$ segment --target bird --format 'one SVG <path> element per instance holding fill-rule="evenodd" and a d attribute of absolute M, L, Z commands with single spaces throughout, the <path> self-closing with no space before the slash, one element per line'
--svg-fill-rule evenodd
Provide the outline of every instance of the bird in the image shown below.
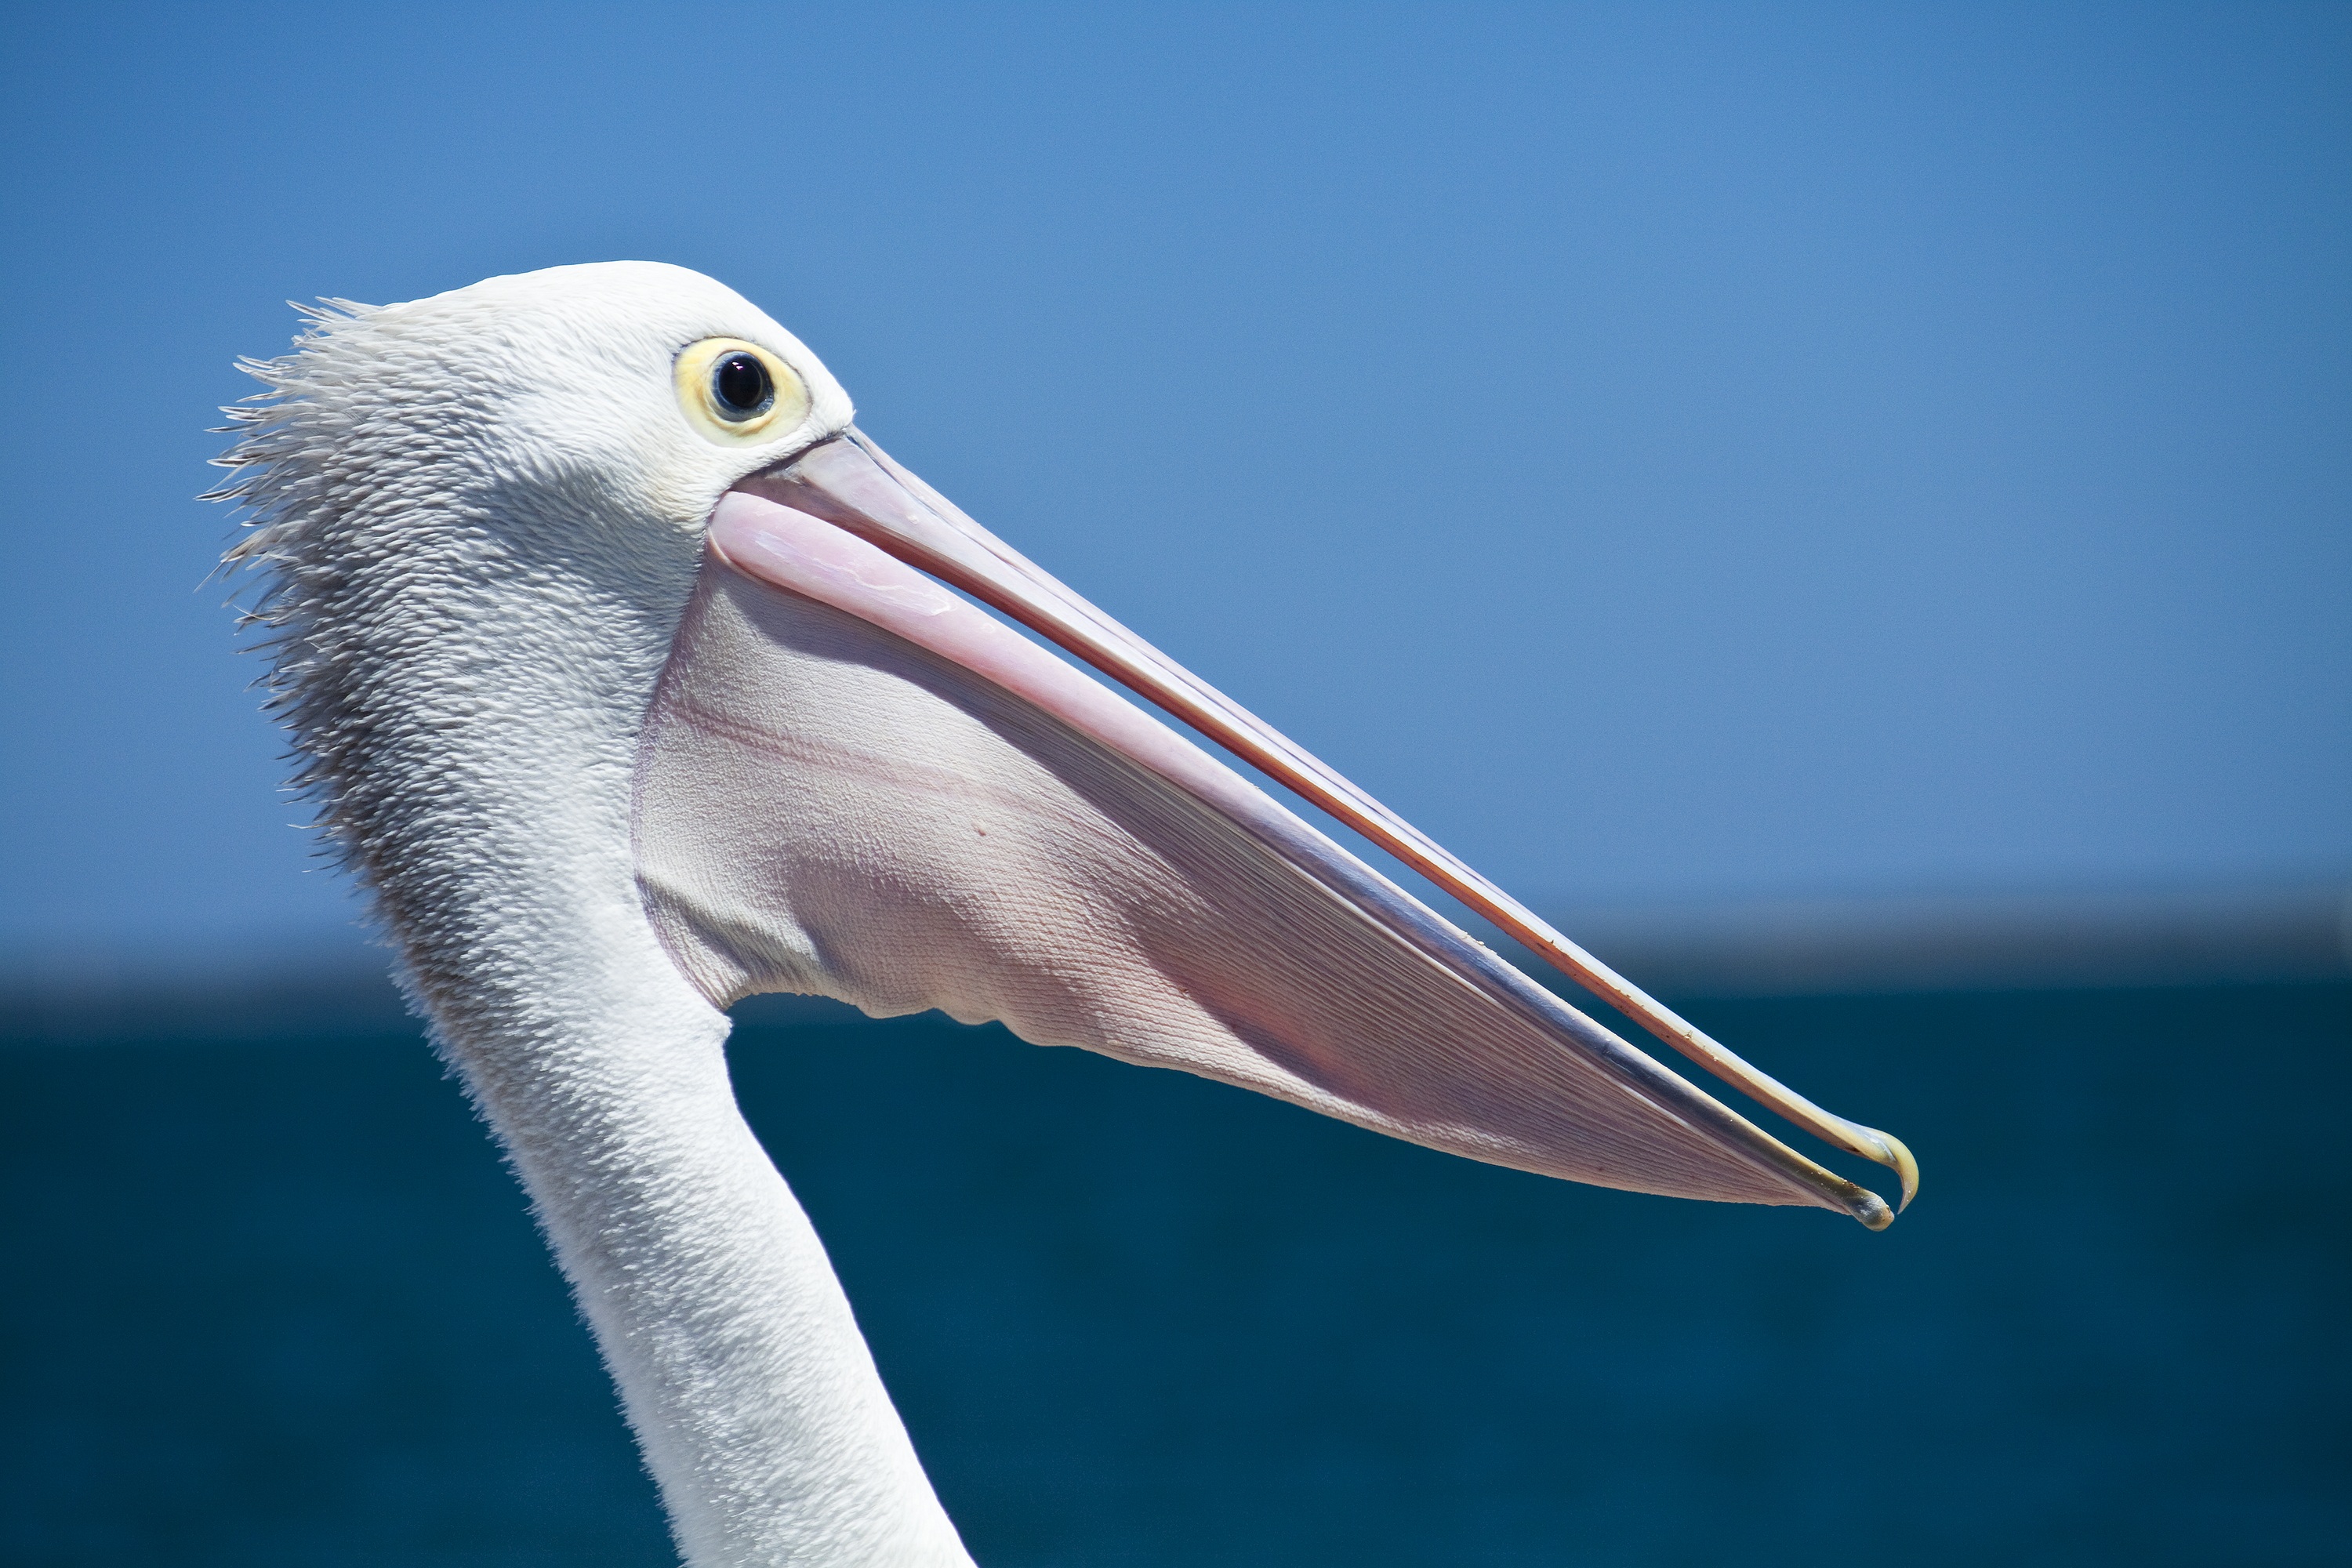
<path fill-rule="evenodd" d="M 817 356 L 738 292 L 666 263 L 609 261 L 503 276 L 403 304 L 307 306 L 289 353 L 240 363 L 263 389 L 233 407 L 217 499 L 239 509 L 226 566 L 252 586 L 238 601 L 326 848 L 362 888 L 406 998 L 499 1142 L 594 1338 L 687 1564 L 968 1564 L 971 1559 L 930 1486 L 814 1228 L 736 1105 L 724 1055 L 732 1004 L 764 992 L 830 996 L 881 1016 L 936 1009 L 1025 1039 L 1206 1076 L 1442 1151 L 1565 1179 L 1701 1199 L 1824 1207 L 1882 1229 L 1896 1209 L 1785 1143 L 1571 1005 L 1285 805 L 1273 785 L 1366 837 L 1701 1067 L 1829 1142 L 1895 1171 L 1907 1204 L 1918 1169 L 1899 1140 L 1818 1109 L 1670 1013 L 1349 781 L 1025 559 L 882 450 Z M 972 414 L 1016 458 L 1051 451 L 1012 394 Z M 1214 742 L 1265 782 L 1214 756 L 1167 719 Z"/>

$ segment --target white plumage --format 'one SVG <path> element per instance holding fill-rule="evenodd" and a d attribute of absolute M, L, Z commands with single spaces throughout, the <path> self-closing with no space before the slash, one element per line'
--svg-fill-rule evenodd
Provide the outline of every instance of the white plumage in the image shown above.
<path fill-rule="evenodd" d="M 601 1347 L 691 1564 L 964 1563 L 806 1219 L 735 1109 L 723 1056 L 726 1003 L 762 989 L 820 992 L 884 1013 L 939 1006 L 963 1019 L 1002 1018 L 1023 1037 L 1208 1074 L 1439 1148 L 1580 1180 L 1710 1198 L 1831 1206 L 1883 1225 L 1885 1205 L 1776 1142 L 1539 989 L 1177 734 L 915 572 L 911 561 L 989 596 L 1164 702 L 1223 704 L 1247 745 L 1286 746 L 957 513 L 853 431 L 849 399 L 807 349 L 730 290 L 677 268 L 621 263 L 498 279 L 409 305 L 320 310 L 291 355 L 251 367 L 270 384 L 227 462 L 251 526 L 231 557 L 267 574 L 255 616 L 273 636 L 273 688 L 328 834 L 373 895 L 409 994 L 508 1151 Z M 1723 1074 L 1851 1147 L 1899 1164 L 1892 1140 L 1816 1111 L 1683 1026 Z"/>

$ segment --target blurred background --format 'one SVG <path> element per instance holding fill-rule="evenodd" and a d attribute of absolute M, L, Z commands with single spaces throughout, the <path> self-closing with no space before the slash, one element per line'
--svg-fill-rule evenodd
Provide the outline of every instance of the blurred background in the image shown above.
<path fill-rule="evenodd" d="M 669 1547 L 598 1366 L 496 1155 L 392 998 L 348 888 L 316 861 L 212 570 L 233 520 L 199 500 L 240 356 L 283 352 L 296 299 L 403 300 L 551 263 L 640 257 L 699 268 L 759 301 L 825 358 L 891 451 L 1091 598 L 1296 737 L 1780 1078 L 1915 1144 L 1927 1195 L 1884 1237 L 1811 1215 L 1683 1206 L 1450 1162 L 1239 1094 L 920 1018 L 880 1025 L 811 1002 L 750 1005 L 733 1051 L 747 1110 L 824 1233 L 940 1489 L 983 1563 L 1812 1562 L 1857 1548 L 1907 1562 L 2330 1562 L 2352 1522 L 2341 1107 L 2352 1013 L 2352 15 L 2340 6 L 608 6 L 477 5 L 7 6 L 0 68 L 0 315 L 14 605 L 0 622 L 0 1558 L 27 1563 L 663 1563 Z"/>

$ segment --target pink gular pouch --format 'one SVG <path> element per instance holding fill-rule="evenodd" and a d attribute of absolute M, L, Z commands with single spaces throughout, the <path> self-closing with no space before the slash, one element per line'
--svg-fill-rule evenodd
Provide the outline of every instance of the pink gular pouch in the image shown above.
<path fill-rule="evenodd" d="M 646 906 L 674 960 L 715 1005 L 769 991 L 827 994 L 883 1016 L 937 1007 L 963 1021 L 1002 1020 L 1019 1037 L 1204 1075 L 1442 1151 L 1582 1183 L 1693 1198 L 1831 1208 L 1883 1226 L 1885 1204 L 1790 1148 L 1536 984 L 1171 727 L 847 528 L 772 498 L 798 499 L 791 484 L 753 480 L 722 499 L 711 519 L 708 557 L 648 714 L 636 764 L 635 847 Z M 1085 624 L 1080 633 L 1160 658 L 982 533 L 999 568 L 1031 574 L 1050 616 Z M 1222 700 L 1164 660 L 1161 677 Z"/>

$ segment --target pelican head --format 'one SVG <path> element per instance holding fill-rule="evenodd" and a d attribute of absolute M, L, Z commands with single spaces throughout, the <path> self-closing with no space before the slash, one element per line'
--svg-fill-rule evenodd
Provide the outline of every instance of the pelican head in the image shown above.
<path fill-rule="evenodd" d="M 619 262 L 506 277 L 401 306 L 327 305 L 284 358 L 247 364 L 268 390 L 232 412 L 243 429 L 220 494 L 247 510 L 232 561 L 258 571 L 273 691 L 328 835 L 372 895 L 410 997 L 506 1148 L 604 1351 L 688 1563 L 965 1563 L 805 1217 L 736 1110 L 723 1060 L 727 1005 L 761 991 L 828 994 L 880 1015 L 936 1008 L 1022 1036 L 1210 1076 L 1438 1149 L 1568 1179 L 1695 1198 L 1827 1207 L 1883 1227 L 1890 1205 L 1790 1147 L 1532 981 L 1174 729 L 978 606 L 1024 625 L 1382 846 L 1707 1070 L 1832 1143 L 1917 1178 L 1898 1141 L 1816 1108 L 1666 1011 L 1354 785 L 1088 604 L 899 466 L 854 425 L 850 398 L 805 345 L 732 290 L 677 267 Z"/>

